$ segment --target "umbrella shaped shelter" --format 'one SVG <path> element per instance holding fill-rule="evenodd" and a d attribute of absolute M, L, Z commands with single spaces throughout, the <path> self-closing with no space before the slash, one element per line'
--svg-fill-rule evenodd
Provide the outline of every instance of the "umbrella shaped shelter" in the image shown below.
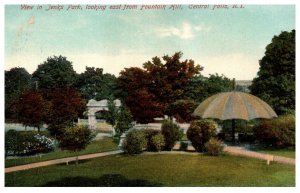
<path fill-rule="evenodd" d="M 224 120 L 228 120 L 233 119 L 232 126 L 232 138 L 234 143 L 235 125 L 234 119 L 251 120 L 256 118 L 260 118 L 271 119 L 277 117 L 277 115 L 271 107 L 265 102 L 259 98 L 253 95 L 243 92 L 234 91 L 230 92 L 224 92 L 216 94 L 208 98 L 201 103 L 195 110 L 192 115 L 197 116 L 203 118 L 210 118 Z"/>

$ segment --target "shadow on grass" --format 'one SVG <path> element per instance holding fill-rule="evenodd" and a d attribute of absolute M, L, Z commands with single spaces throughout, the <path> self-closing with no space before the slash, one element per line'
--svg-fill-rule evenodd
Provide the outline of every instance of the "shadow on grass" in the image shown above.
<path fill-rule="evenodd" d="M 45 187 L 154 187 L 161 186 L 163 185 L 159 183 L 155 183 L 144 180 L 137 179 L 133 180 L 128 179 L 122 175 L 118 174 L 105 174 L 98 178 L 82 177 L 81 176 L 75 177 L 66 177 L 56 181 L 49 182 L 43 185 Z"/>

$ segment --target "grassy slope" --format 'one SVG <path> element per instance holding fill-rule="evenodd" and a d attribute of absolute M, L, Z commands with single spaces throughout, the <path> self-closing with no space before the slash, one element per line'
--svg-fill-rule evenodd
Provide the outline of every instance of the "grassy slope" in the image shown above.
<path fill-rule="evenodd" d="M 267 167 L 265 161 L 241 157 L 226 155 L 218 157 L 213 157 L 201 155 L 172 155 L 145 155 L 133 156 L 117 155 L 94 159 L 80 163 L 77 167 L 74 165 L 58 165 L 6 174 L 5 177 L 5 186 L 295 186 L 295 167 L 293 166 L 273 163 Z"/>
<path fill-rule="evenodd" d="M 279 150 L 271 149 L 258 149 L 260 150 L 255 150 L 258 152 L 270 154 L 278 156 L 282 156 L 286 157 L 295 158 L 295 150 L 287 149 L 277 149 Z"/>
<path fill-rule="evenodd" d="M 14 159 L 6 159 L 5 162 L 5 167 L 9 167 L 13 166 L 20 165 L 37 162 L 55 159 L 67 157 L 75 156 L 75 152 L 63 151 L 59 149 L 57 150 L 41 156 L 43 157 L 36 156 L 26 157 L 22 157 Z M 106 138 L 104 139 L 95 141 L 88 145 L 85 150 L 78 152 L 78 155 L 82 155 L 87 154 L 101 152 L 111 150 L 113 150 L 117 148 L 117 144 L 115 144 L 111 138 Z"/>

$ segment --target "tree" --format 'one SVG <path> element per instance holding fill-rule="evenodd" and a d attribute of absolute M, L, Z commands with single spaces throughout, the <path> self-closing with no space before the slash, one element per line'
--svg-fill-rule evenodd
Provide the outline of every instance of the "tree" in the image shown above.
<path fill-rule="evenodd" d="M 78 156 L 77 152 L 86 148 L 86 147 L 91 141 L 94 136 L 91 131 L 90 129 L 83 125 L 78 125 L 71 127 L 67 127 L 63 129 L 63 133 L 61 139 L 60 137 L 59 143 L 60 147 L 64 150 L 67 150 L 76 152 L 76 165 L 78 165 Z"/>
<path fill-rule="evenodd" d="M 194 110 L 196 109 L 197 105 L 193 100 L 178 100 L 171 104 L 170 104 L 167 110 L 167 114 L 170 116 L 174 116 L 176 119 L 176 121 L 180 123 L 189 122 L 194 119 L 191 116 Z"/>
<path fill-rule="evenodd" d="M 52 135 L 56 135 L 59 139 L 62 133 L 62 128 L 65 126 L 72 126 L 74 121 L 80 116 L 82 115 L 85 110 L 85 103 L 83 99 L 81 98 L 80 94 L 76 89 L 68 87 L 64 87 L 66 88 L 60 88 L 52 90 L 49 94 L 51 105 L 50 113 L 47 121 L 50 125 L 48 129 Z"/>
<path fill-rule="evenodd" d="M 66 57 L 60 56 L 55 56 L 51 57 L 48 57 L 46 61 L 42 64 L 39 65 L 37 69 L 33 74 L 32 76 L 33 80 L 37 84 L 39 89 L 51 89 L 62 88 L 68 86 L 72 86 L 75 82 L 77 75 L 73 68 L 72 63 L 68 61 Z"/>
<path fill-rule="evenodd" d="M 151 122 L 156 117 L 160 117 L 164 115 L 168 106 L 177 100 L 186 98 L 186 95 L 183 89 L 187 84 L 190 78 L 199 73 L 203 68 L 198 65 L 195 65 L 193 60 L 188 60 L 180 61 L 182 54 L 180 51 L 171 56 L 166 55 L 162 57 L 162 61 L 159 57 L 153 57 L 152 61 L 144 62 L 143 69 L 137 68 L 126 68 L 120 73 L 120 77 L 118 79 L 118 87 L 124 89 L 122 95 L 125 99 L 126 104 L 130 109 L 136 121 L 143 123 Z"/>
<path fill-rule="evenodd" d="M 232 90 L 232 81 L 228 78 L 223 75 L 219 76 L 216 72 L 216 74 L 212 74 L 208 77 L 205 77 L 201 75 L 195 76 L 190 79 L 188 83 L 184 89 L 187 96 L 197 102 L 201 102 L 207 98 L 211 96 L 220 92 L 227 92 Z"/>
<path fill-rule="evenodd" d="M 49 112 L 50 104 L 46 101 L 45 101 L 40 93 L 35 90 L 27 90 L 21 94 L 20 98 L 18 102 L 18 122 L 19 122 L 26 126 L 30 126 L 38 128 L 38 131 L 40 131 L 40 126 L 44 123 Z"/>
<path fill-rule="evenodd" d="M 272 41 L 266 48 L 265 55 L 259 62 L 260 68 L 256 78 L 254 78 L 251 86 L 250 87 L 251 93 L 259 97 L 265 101 L 274 108 L 277 114 L 285 114 L 295 110 L 295 29 L 290 32 L 283 31 L 280 35 L 273 37 Z"/>
<path fill-rule="evenodd" d="M 31 75 L 23 68 L 17 67 L 9 70 L 10 71 L 5 71 L 5 116 L 6 120 L 17 121 L 18 115 L 17 104 L 20 96 L 22 92 L 31 87 Z"/>
<path fill-rule="evenodd" d="M 91 99 L 100 100 L 107 99 L 110 97 L 114 96 L 114 90 L 116 82 L 116 78 L 114 75 L 108 74 L 103 74 L 103 68 L 86 67 L 86 71 L 85 72 L 80 74 L 78 78 L 76 83 L 76 87 L 80 90 L 82 97 L 86 99 L 86 101 L 90 100 Z"/>

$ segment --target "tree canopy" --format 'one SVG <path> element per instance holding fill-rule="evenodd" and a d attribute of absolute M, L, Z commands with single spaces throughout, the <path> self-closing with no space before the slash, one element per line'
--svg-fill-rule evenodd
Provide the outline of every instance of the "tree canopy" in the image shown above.
<path fill-rule="evenodd" d="M 284 114 L 295 110 L 295 29 L 290 32 L 283 31 L 280 35 L 273 37 L 272 41 L 266 48 L 265 55 L 259 62 L 260 68 L 256 78 L 253 79 L 253 82 L 250 88 L 251 93 L 259 97 L 265 101 L 273 107 L 277 114 Z"/>
<path fill-rule="evenodd" d="M 133 116 L 138 122 L 145 123 L 152 121 L 156 117 L 160 117 L 164 115 L 168 106 L 177 100 L 185 98 L 186 95 L 183 89 L 188 83 L 189 79 L 200 72 L 203 68 L 199 65 L 195 65 L 193 60 L 188 60 L 180 61 L 182 54 L 180 51 L 171 56 L 166 55 L 162 57 L 162 61 L 159 57 L 153 57 L 151 61 L 144 63 L 143 68 L 125 68 L 120 74 L 118 81 L 118 86 L 123 89 L 123 95 L 126 103 L 133 115 Z"/>

